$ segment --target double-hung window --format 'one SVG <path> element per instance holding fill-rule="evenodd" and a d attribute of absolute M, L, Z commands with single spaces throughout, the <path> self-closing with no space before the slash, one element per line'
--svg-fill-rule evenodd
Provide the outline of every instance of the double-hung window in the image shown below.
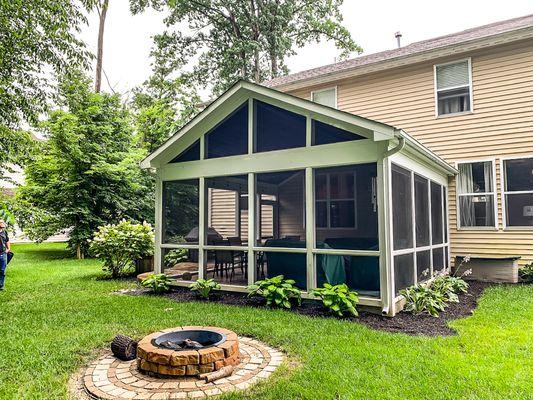
<path fill-rule="evenodd" d="M 505 208 L 505 222 L 507 227 L 533 227 L 533 157 L 529 158 L 524 158 L 503 160 L 503 192 Z"/>
<path fill-rule="evenodd" d="M 492 161 L 480 161 L 478 162 L 458 163 L 459 174 L 457 179 L 457 183 L 459 222 L 459 227 L 463 228 L 482 227 L 496 227 L 495 186 L 494 165 Z"/>
<path fill-rule="evenodd" d="M 329 88 L 311 92 L 311 101 L 327 106 L 334 108 L 337 108 L 337 92 L 336 87 L 332 87 L 334 88 Z"/>
<path fill-rule="evenodd" d="M 438 116 L 460 113 L 471 111 L 472 107 L 471 63 L 471 59 L 467 59 L 458 62 L 448 63 L 435 66 L 436 111 Z"/>
<path fill-rule="evenodd" d="M 317 228 L 357 228 L 356 202 L 355 190 L 356 186 L 355 181 L 356 177 L 354 171 L 347 171 L 345 172 L 319 173 L 316 176 L 316 200 L 317 220 L 316 222 Z"/>

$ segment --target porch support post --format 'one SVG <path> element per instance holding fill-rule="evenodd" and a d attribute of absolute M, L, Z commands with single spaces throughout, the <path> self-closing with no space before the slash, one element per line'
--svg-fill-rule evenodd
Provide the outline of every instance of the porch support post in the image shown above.
<path fill-rule="evenodd" d="M 306 237 L 306 248 L 307 284 L 307 291 L 309 292 L 317 286 L 314 264 L 314 255 L 312 250 L 315 246 L 314 211 L 314 195 L 313 170 L 310 166 L 305 169 L 305 215 Z"/>
<path fill-rule="evenodd" d="M 161 247 L 162 241 L 162 215 L 163 201 L 162 188 L 163 184 L 161 179 L 160 170 L 158 170 L 156 175 L 155 196 L 155 238 L 154 261 L 154 271 L 157 275 L 162 272 L 162 251 Z"/>
<path fill-rule="evenodd" d="M 378 227 L 380 258 L 379 264 L 380 276 L 380 288 L 383 312 L 387 315 L 394 316 L 394 297 L 392 281 L 393 279 L 392 269 L 391 240 L 392 218 L 390 206 L 390 198 L 391 194 L 390 187 L 390 176 L 389 159 L 383 156 L 386 152 L 388 142 L 385 142 L 380 157 L 377 162 L 377 191 L 378 213 Z"/>
<path fill-rule="evenodd" d="M 256 279 L 256 270 L 255 266 L 256 262 L 256 259 L 253 248 L 255 244 L 256 234 L 255 226 L 256 208 L 256 187 L 255 177 L 253 173 L 248 173 L 248 264 L 247 268 L 248 278 L 248 284 L 250 285 L 254 283 Z"/>
<path fill-rule="evenodd" d="M 206 220 L 207 198 L 207 194 L 204 177 L 199 177 L 199 230 L 198 228 L 199 235 L 198 265 L 198 279 L 204 279 L 205 277 L 206 262 L 207 262 L 205 253 L 204 249 L 206 238 Z"/>

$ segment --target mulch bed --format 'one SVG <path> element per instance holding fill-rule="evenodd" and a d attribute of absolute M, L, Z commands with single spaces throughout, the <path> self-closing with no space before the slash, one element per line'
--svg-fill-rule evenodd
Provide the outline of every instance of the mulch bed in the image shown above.
<path fill-rule="evenodd" d="M 446 325 L 449 321 L 470 316 L 477 305 L 477 300 L 485 288 L 493 285 L 489 283 L 471 281 L 468 293 L 459 295 L 459 303 L 450 303 L 444 312 L 437 318 L 424 314 L 414 315 L 410 313 L 402 312 L 398 314 L 393 318 L 385 317 L 365 311 L 360 311 L 359 317 L 344 318 L 344 320 L 361 323 L 371 328 L 384 331 L 414 335 L 439 336 L 447 336 L 457 334 L 454 330 Z M 244 306 L 262 308 L 266 306 L 263 298 L 249 298 L 245 293 L 227 292 L 216 292 L 211 295 L 209 302 L 239 306 Z M 304 300 L 301 307 L 296 307 L 288 311 L 312 317 L 318 317 L 337 318 L 324 309 L 320 301 Z M 186 288 L 177 287 L 163 296 L 178 302 L 205 301 Z M 131 290 L 123 294 L 134 295 L 142 295 L 150 293 L 148 289 Z"/>

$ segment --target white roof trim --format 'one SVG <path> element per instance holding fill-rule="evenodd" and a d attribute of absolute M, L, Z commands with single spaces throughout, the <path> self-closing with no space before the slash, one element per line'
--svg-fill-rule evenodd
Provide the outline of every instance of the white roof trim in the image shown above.
<path fill-rule="evenodd" d="M 190 131 L 217 109 L 226 103 L 229 99 L 240 95 L 243 99 L 251 97 L 270 99 L 276 100 L 306 111 L 308 113 L 319 117 L 330 118 L 343 123 L 359 127 L 374 132 L 374 138 L 379 137 L 379 140 L 392 139 L 397 131 L 395 127 L 322 105 L 284 93 L 257 84 L 244 81 L 239 81 L 210 104 L 156 150 L 145 158 L 140 164 L 142 168 L 149 168 L 154 166 L 153 162 L 177 141 Z"/>

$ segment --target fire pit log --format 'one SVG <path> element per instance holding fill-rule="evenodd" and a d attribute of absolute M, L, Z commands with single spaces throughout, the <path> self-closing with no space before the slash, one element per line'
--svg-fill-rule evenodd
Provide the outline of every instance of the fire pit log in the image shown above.
<path fill-rule="evenodd" d="M 124 335 L 117 335 L 113 340 L 111 344 L 111 349 L 115 357 L 116 357 L 124 361 L 132 360 L 136 358 L 137 346 L 138 342 L 131 338 Z"/>
<path fill-rule="evenodd" d="M 224 367 L 217 371 L 210 373 L 199 374 L 198 377 L 200 379 L 204 379 L 206 383 L 207 383 L 232 375 L 232 374 L 234 370 L 234 366 L 230 365 Z"/>

